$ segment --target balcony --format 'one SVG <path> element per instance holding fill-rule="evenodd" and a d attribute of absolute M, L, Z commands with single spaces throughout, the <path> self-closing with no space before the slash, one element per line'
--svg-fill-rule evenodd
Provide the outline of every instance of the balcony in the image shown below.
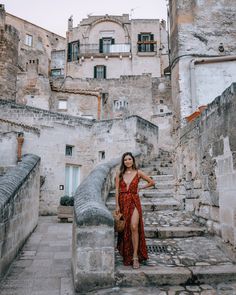
<path fill-rule="evenodd" d="M 119 55 L 126 56 L 126 54 L 128 57 L 131 51 L 131 46 L 129 43 L 126 43 L 122 44 L 104 44 L 103 46 L 99 46 L 99 44 L 91 44 L 81 45 L 79 46 L 78 57 L 79 58 L 83 56 L 85 57 L 89 57 L 94 56 L 94 57 L 99 56 L 121 56 Z"/>

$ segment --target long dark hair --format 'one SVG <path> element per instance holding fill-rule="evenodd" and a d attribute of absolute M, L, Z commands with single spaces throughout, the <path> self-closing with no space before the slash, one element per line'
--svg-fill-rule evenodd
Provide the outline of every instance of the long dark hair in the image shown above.
<path fill-rule="evenodd" d="M 133 160 L 133 163 L 132 168 L 135 170 L 137 170 L 137 165 L 136 167 L 135 159 L 131 152 L 127 152 L 123 154 L 122 157 L 121 161 L 120 170 L 119 176 L 120 180 L 121 180 L 127 168 L 124 163 L 124 160 L 126 156 L 130 156 Z"/>

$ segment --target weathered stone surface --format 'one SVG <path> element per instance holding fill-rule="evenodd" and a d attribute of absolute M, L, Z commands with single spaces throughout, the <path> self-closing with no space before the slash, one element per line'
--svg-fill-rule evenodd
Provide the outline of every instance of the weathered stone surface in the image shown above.
<path fill-rule="evenodd" d="M 39 169 L 40 157 L 33 155 L 25 155 L 22 160 L 16 167 L 0 177 L 0 255 L 0 276 L 3 276 L 5 272 L 21 247 L 29 235 L 37 225 L 38 218 L 39 194 Z"/>

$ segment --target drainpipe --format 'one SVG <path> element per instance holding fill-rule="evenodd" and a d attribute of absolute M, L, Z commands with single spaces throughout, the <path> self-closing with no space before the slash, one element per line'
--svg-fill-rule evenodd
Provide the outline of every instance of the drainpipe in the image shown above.
<path fill-rule="evenodd" d="M 101 97 L 100 93 L 97 97 L 98 101 L 98 108 L 97 119 L 99 122 L 101 115 Z"/>
<path fill-rule="evenodd" d="M 201 58 L 195 58 L 190 61 L 190 85 L 191 93 L 192 107 L 192 111 L 196 110 L 198 106 L 199 102 L 196 99 L 196 84 L 195 69 L 195 65 L 200 64 L 207 64 L 214 63 L 225 62 L 236 61 L 236 56 L 234 55 L 230 55 L 232 56 L 221 56 L 217 57 Z"/>
<path fill-rule="evenodd" d="M 22 146 L 24 141 L 24 137 L 22 136 L 24 136 L 23 132 L 19 132 L 21 133 L 18 133 L 17 142 L 18 142 L 17 153 L 17 162 L 21 162 L 22 154 Z"/>

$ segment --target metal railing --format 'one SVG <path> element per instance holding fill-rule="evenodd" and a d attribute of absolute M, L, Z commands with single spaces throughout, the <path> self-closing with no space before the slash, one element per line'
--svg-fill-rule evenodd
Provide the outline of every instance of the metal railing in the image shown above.
<path fill-rule="evenodd" d="M 131 52 L 131 44 L 127 43 L 123 43 L 125 44 L 105 44 L 101 46 L 98 44 L 90 44 L 80 45 L 78 55 L 79 56 L 90 54 L 102 54 L 108 53 L 112 54 L 112 53 L 116 54 L 127 53 Z"/>

